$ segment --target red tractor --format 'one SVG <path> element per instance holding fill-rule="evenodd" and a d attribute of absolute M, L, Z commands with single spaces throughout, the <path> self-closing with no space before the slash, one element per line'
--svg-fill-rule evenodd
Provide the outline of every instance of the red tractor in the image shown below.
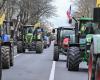
<path fill-rule="evenodd" d="M 63 28 L 65 27 L 60 27 L 53 31 L 53 32 L 57 31 L 56 34 L 56 38 L 54 44 L 54 52 L 53 59 L 54 61 L 58 61 L 59 60 L 59 56 L 60 54 L 67 55 L 67 51 L 69 42 L 74 42 L 75 40 L 75 35 L 74 37 L 75 33 L 74 27 L 73 29 L 72 27 L 67 28 L 69 27 Z"/>

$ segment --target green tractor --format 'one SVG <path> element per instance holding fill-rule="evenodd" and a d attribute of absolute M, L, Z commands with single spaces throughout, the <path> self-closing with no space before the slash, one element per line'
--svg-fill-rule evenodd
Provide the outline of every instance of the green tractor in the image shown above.
<path fill-rule="evenodd" d="M 83 60 L 83 62 L 87 62 L 88 65 L 88 61 L 90 52 L 90 48 L 92 39 L 94 32 L 93 27 L 96 25 L 93 23 L 93 19 L 91 18 L 87 18 L 83 17 L 77 20 L 74 18 L 75 22 L 76 20 L 75 27 L 75 43 L 74 44 L 70 44 L 69 42 L 69 46 L 67 54 L 69 54 L 67 56 L 66 67 L 67 67 L 69 71 L 78 71 L 79 69 L 79 65 Z"/>
<path fill-rule="evenodd" d="M 1 38 L 1 50 L 2 60 L 1 58 L 2 62 L 2 68 L 7 69 L 11 68 L 9 67 L 12 66 L 13 66 L 14 61 L 13 63 L 14 59 L 14 51 L 13 38 L 13 30 L 10 28 L 13 27 L 13 23 L 10 21 L 4 21 L 3 26 L 0 28 L 1 32 L 0 30 Z"/>
<path fill-rule="evenodd" d="M 34 26 L 32 25 L 24 25 L 26 26 L 22 26 L 20 29 L 20 36 L 18 37 L 17 50 L 18 53 L 24 53 L 26 48 L 27 49 L 30 51 L 34 51 L 35 49 L 36 53 L 42 53 L 43 51 L 43 40 L 42 33 L 42 29 L 38 27 L 39 28 L 34 28 Z"/>

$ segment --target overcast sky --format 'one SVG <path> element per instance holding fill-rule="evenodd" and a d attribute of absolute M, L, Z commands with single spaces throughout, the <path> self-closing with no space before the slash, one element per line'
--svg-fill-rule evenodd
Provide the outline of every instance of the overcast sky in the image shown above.
<path fill-rule="evenodd" d="M 58 17 L 54 17 L 50 19 L 50 22 L 54 24 L 56 26 L 54 27 L 63 26 L 69 25 L 68 24 L 66 12 L 69 8 L 70 4 L 70 1 L 69 3 L 70 0 L 53 0 L 52 4 L 56 6 L 57 10 L 56 12 L 57 16 Z"/>

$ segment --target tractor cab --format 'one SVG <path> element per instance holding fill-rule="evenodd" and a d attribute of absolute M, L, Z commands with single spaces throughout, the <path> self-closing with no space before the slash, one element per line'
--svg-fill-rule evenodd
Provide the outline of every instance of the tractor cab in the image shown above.
<path fill-rule="evenodd" d="M 2 36 L 1 35 L 2 42 L 8 42 L 12 39 L 13 39 L 14 34 L 13 36 L 14 33 L 13 22 L 9 21 L 5 21 L 4 20 L 3 25 L 1 28 L 1 32 Z"/>
<path fill-rule="evenodd" d="M 67 27 L 61 27 L 57 28 L 54 30 L 52 31 L 55 32 L 56 32 L 56 38 L 54 44 L 54 54 L 53 59 L 54 61 L 58 61 L 59 60 L 59 56 L 60 54 L 67 55 L 67 50 L 69 46 L 69 44 L 75 41 L 75 29 L 74 28 L 70 26 L 65 26 Z"/>
<path fill-rule="evenodd" d="M 25 39 L 23 39 L 25 44 L 31 44 L 32 42 L 33 37 L 34 27 L 33 25 L 24 25 L 23 28 L 22 32 L 23 30 L 23 38 Z M 27 47 L 28 47 L 28 46 L 27 45 Z"/>
<path fill-rule="evenodd" d="M 94 34 L 94 27 L 93 29 L 94 25 L 93 20 L 92 18 L 80 18 L 78 21 L 79 26 L 78 24 L 79 27 L 78 30 L 79 28 L 78 33 L 78 38 L 77 36 L 78 40 L 78 43 L 84 46 L 85 46 L 86 42 L 87 42 L 87 38 L 91 38 L 90 37 L 92 38 L 92 34 Z M 82 48 L 85 49 L 85 48 L 86 47 Z"/>
<path fill-rule="evenodd" d="M 34 29 L 34 26 L 32 25 L 26 25 L 22 26 L 23 28 L 23 30 L 25 34 L 32 33 L 33 33 Z"/>

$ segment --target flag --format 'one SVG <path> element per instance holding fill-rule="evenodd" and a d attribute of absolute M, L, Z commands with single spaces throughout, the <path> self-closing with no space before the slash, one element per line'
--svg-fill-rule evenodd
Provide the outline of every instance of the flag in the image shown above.
<path fill-rule="evenodd" d="M 68 19 L 72 19 L 71 12 L 71 4 L 69 9 L 68 9 L 66 14 L 67 14 Z"/>
<path fill-rule="evenodd" d="M 70 2 L 74 2 L 76 0 L 70 0 Z"/>

